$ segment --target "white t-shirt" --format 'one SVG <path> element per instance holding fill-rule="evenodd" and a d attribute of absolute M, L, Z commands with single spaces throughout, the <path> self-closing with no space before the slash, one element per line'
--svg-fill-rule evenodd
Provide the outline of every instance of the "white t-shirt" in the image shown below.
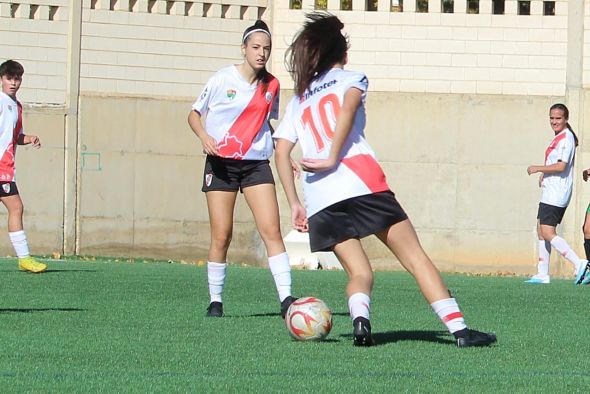
<path fill-rule="evenodd" d="M 333 170 L 317 173 L 304 172 L 302 178 L 305 204 L 308 217 L 331 205 L 350 198 L 389 190 L 384 172 L 377 162 L 373 151 L 365 139 L 364 130 L 366 120 L 364 104 L 368 83 L 366 74 L 334 68 L 312 83 L 305 95 L 293 97 L 287 106 L 285 114 L 273 137 L 300 143 L 304 158 L 327 159 L 330 151 L 338 113 L 344 100 L 344 96 L 349 89 L 356 88 L 362 91 L 362 104 L 358 108 L 351 131 L 343 147 L 339 164 Z"/>
<path fill-rule="evenodd" d="M 269 119 L 278 119 L 279 95 L 280 86 L 278 80 L 269 73 L 269 82 L 265 90 L 262 83 L 251 84 L 242 77 L 235 66 L 231 65 L 220 70 L 210 78 L 197 100 L 192 104 L 192 109 L 206 117 L 204 130 L 218 142 L 218 154 L 222 157 L 243 160 L 262 160 L 267 159 L 272 155 L 273 147 Z"/>
<path fill-rule="evenodd" d="M 575 153 L 575 140 L 571 131 L 566 128 L 554 137 L 545 152 L 545 165 L 549 165 L 557 163 L 561 161 L 567 164 L 565 170 L 559 173 L 551 174 L 544 174 L 541 189 L 542 193 L 540 202 L 559 207 L 567 207 L 571 197 L 573 185 L 573 168 Z"/>
<path fill-rule="evenodd" d="M 10 182 L 15 181 L 15 156 L 18 136 L 23 133 L 22 122 L 22 107 L 20 103 L 4 93 L 0 91 L 0 178 L 0 182 Z"/>

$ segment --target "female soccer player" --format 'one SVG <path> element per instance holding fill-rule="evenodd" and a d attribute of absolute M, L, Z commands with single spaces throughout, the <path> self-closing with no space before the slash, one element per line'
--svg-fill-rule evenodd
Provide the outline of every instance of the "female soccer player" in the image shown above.
<path fill-rule="evenodd" d="M 277 141 L 275 157 L 279 175 L 292 211 L 292 225 L 299 231 L 309 231 L 312 251 L 334 251 L 350 279 L 346 289 L 350 314 L 353 321 L 353 345 L 370 346 L 374 344 L 369 317 L 373 275 L 372 268 L 360 242 L 361 238 L 374 234 L 395 254 L 401 263 L 415 278 L 425 298 L 456 339 L 458 347 L 483 346 L 496 342 L 496 335 L 468 329 L 456 301 L 452 298 L 437 269 L 423 250 L 412 225 L 387 184 L 384 174 L 364 136 L 365 116 L 364 103 L 369 81 L 364 73 L 343 70 L 347 61 L 348 39 L 340 32 L 344 26 L 336 16 L 323 13 L 312 13 L 290 46 L 287 53 L 289 70 L 295 82 L 295 96 L 288 105 L 283 119 L 274 137 Z M 302 206 L 296 191 L 290 164 L 290 152 L 299 140 L 304 157 L 300 163 L 304 172 L 303 185 L 306 207 Z"/>
<path fill-rule="evenodd" d="M 291 274 L 289 261 L 282 238 L 279 225 L 279 213 L 273 176 L 268 160 L 273 151 L 272 130 L 269 120 L 278 118 L 279 81 L 265 69 L 271 50 L 271 34 L 264 21 L 258 21 L 243 33 L 241 50 L 244 60 L 241 64 L 231 65 L 221 69 L 211 77 L 193 106 L 188 118 L 189 125 L 201 142 L 206 158 L 202 191 L 206 193 L 211 230 L 211 242 L 208 255 L 208 279 L 210 298 L 207 316 L 223 317 L 222 292 L 226 274 L 226 257 L 232 236 L 233 214 L 238 190 L 242 192 L 253 214 L 256 225 L 267 251 L 269 266 L 272 273 L 281 303 L 281 313 L 283 317 L 294 299 L 291 295 Z M 204 127 L 201 117 L 206 116 Z"/>
<path fill-rule="evenodd" d="M 578 144 L 577 138 L 568 122 L 569 110 L 564 104 L 555 104 L 550 108 L 549 117 L 550 123 L 554 136 L 545 152 L 545 165 L 532 165 L 527 168 L 527 174 L 540 173 L 539 184 L 541 188 L 541 200 L 539 204 L 537 219 L 538 247 L 539 251 L 537 273 L 525 283 L 538 284 L 550 284 L 549 265 L 551 247 L 556 248 L 562 256 L 574 265 L 575 273 L 575 284 L 580 284 L 584 278 L 587 268 L 587 261 L 580 259 L 563 238 L 556 234 L 556 227 L 561 222 L 571 197 L 573 185 L 573 168 L 576 148 Z"/>

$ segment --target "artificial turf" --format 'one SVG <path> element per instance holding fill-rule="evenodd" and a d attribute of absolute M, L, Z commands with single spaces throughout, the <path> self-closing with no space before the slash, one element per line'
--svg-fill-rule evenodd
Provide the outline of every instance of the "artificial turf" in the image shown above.
<path fill-rule="evenodd" d="M 404 272 L 376 272 L 372 308 L 372 324 L 377 346 L 370 348 L 353 348 L 345 294 L 346 275 L 339 271 L 293 271 L 293 289 L 296 296 L 316 295 L 333 309 L 334 327 L 326 341 L 310 343 L 296 342 L 287 335 L 270 272 L 266 269 L 229 266 L 224 295 L 225 318 L 204 318 L 208 300 L 205 266 L 153 262 L 75 259 L 48 261 L 49 271 L 35 275 L 17 271 L 15 260 L 5 259 L 0 262 L 2 279 L 0 306 L 0 392 L 138 392 L 305 392 L 388 392 L 585 392 L 590 386 L 590 374 L 585 347 L 590 329 L 590 319 L 587 309 L 590 299 L 590 286 L 574 286 L 570 280 L 553 280 L 550 285 L 525 285 L 522 278 L 443 275 L 460 304 L 469 326 L 498 334 L 498 344 L 487 348 L 458 349 L 420 294 L 411 276 Z"/>

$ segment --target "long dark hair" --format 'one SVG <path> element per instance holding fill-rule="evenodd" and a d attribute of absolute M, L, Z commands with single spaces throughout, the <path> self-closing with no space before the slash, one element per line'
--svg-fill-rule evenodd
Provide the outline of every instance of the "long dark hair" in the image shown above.
<path fill-rule="evenodd" d="M 254 24 L 246 29 L 243 34 L 242 41 L 242 45 L 248 46 L 247 44 L 251 34 L 257 32 L 262 32 L 267 34 L 271 39 L 271 34 L 268 26 L 265 22 L 261 20 L 257 20 Z M 258 82 L 263 84 L 264 91 L 266 91 L 268 84 L 270 80 L 270 74 L 265 67 L 259 71 L 256 75 L 256 79 Z"/>
<path fill-rule="evenodd" d="M 349 44 L 347 37 L 341 33 L 344 25 L 336 16 L 323 12 L 306 13 L 307 20 L 301 30 L 297 33 L 285 54 L 285 60 L 287 68 L 295 83 L 295 91 L 297 95 L 302 96 L 313 81 L 330 69 L 333 65 L 345 61 Z"/>
<path fill-rule="evenodd" d="M 555 109 L 561 110 L 566 121 L 569 120 L 569 111 L 566 105 L 565 105 L 561 103 L 556 103 L 550 107 L 550 112 Z M 567 128 L 571 131 L 574 137 L 576 148 L 578 145 L 578 138 L 573 129 L 569 123 L 570 122 L 566 122 L 566 124 Z"/>

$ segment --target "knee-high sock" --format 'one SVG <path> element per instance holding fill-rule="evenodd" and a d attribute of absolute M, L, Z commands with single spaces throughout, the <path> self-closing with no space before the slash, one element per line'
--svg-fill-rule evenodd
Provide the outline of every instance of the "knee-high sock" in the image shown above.
<path fill-rule="evenodd" d="M 547 241 L 543 240 L 538 240 L 538 275 L 545 276 L 549 276 L 549 267 L 551 248 L 551 243 Z"/>
<path fill-rule="evenodd" d="M 431 306 L 434 311 L 439 317 L 446 326 L 450 333 L 453 333 L 464 329 L 467 327 L 462 314 L 454 297 L 433 302 Z"/>
<path fill-rule="evenodd" d="M 575 252 L 573 251 L 564 239 L 556 235 L 551 241 L 551 245 L 564 257 L 574 265 L 577 270 L 582 262 Z"/>
<path fill-rule="evenodd" d="M 351 295 L 348 301 L 348 304 L 351 318 L 353 320 L 358 317 L 362 317 L 368 320 L 370 319 L 370 296 L 364 293 L 359 292 Z"/>
<path fill-rule="evenodd" d="M 291 269 L 288 256 L 286 252 L 275 256 L 273 256 L 268 258 L 269 266 L 273 277 L 280 301 L 282 302 L 285 298 L 291 295 Z"/>
<path fill-rule="evenodd" d="M 226 263 L 222 263 L 208 262 L 207 268 L 208 270 L 208 281 L 210 297 L 211 302 L 222 302 L 222 294 L 225 280 L 227 265 Z"/>
<path fill-rule="evenodd" d="M 24 230 L 14 232 L 9 232 L 9 237 L 14 249 L 16 254 L 18 258 L 28 257 L 30 254 L 26 235 Z"/>

